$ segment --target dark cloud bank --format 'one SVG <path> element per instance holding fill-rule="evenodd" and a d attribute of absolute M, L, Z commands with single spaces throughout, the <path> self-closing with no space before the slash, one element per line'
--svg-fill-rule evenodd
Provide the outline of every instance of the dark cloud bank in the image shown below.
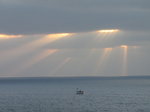
<path fill-rule="evenodd" d="M 127 30 L 144 30 L 150 31 L 150 6 L 149 8 L 150 1 L 146 0 L 110 0 L 76 0 L 74 1 L 68 0 L 16 0 L 0 0 L 0 33 L 17 34 L 33 34 L 48 33 L 71 32 L 81 32 L 95 30 L 100 29 L 113 28 L 117 28 Z"/>

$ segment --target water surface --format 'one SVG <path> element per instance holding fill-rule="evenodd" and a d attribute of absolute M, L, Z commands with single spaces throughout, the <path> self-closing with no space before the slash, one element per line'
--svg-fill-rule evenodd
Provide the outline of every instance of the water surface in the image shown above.
<path fill-rule="evenodd" d="M 118 77 L 110 78 L 112 77 L 107 78 L 103 77 L 72 77 L 56 78 L 41 77 L 37 78 L 0 78 L 0 112 L 150 112 L 150 77 Z M 76 95 L 76 88 L 79 88 L 85 91 L 85 95 Z"/>

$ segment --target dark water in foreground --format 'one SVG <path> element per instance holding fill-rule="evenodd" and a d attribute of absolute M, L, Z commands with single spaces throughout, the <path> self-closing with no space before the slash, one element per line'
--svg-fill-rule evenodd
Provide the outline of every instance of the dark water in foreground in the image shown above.
<path fill-rule="evenodd" d="M 150 77 L 133 77 L 125 78 L 127 77 L 119 78 L 112 78 L 90 77 L 82 77 L 78 78 L 0 78 L 0 112 L 150 112 Z M 76 88 L 80 88 L 85 91 L 85 95 L 75 95 Z"/>

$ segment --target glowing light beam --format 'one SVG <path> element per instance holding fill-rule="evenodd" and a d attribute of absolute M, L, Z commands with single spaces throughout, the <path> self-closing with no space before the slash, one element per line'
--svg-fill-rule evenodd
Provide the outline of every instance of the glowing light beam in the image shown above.
<path fill-rule="evenodd" d="M 99 33 L 115 33 L 121 31 L 118 29 L 106 29 L 102 30 L 98 30 Z"/>
<path fill-rule="evenodd" d="M 24 62 L 18 66 L 9 73 L 14 74 L 15 74 L 15 75 L 22 72 L 27 69 L 36 64 L 39 62 L 40 62 L 49 56 L 59 51 L 60 50 L 55 49 L 51 49 L 49 50 L 45 50 L 39 53 L 37 56 L 31 57 L 31 59 L 30 59 L 25 62 Z"/>
<path fill-rule="evenodd" d="M 96 31 L 97 36 L 96 40 L 101 41 L 99 42 L 106 41 L 106 43 L 108 39 L 112 39 L 111 40 L 115 37 L 116 37 L 116 33 L 118 35 L 120 31 L 119 29 L 102 29 L 104 30 L 100 30 Z"/>
<path fill-rule="evenodd" d="M 122 75 L 124 76 L 128 76 L 127 71 L 128 71 L 127 68 L 127 62 L 128 50 L 128 46 L 126 45 L 122 45 L 119 47 L 123 48 L 123 68 Z"/>
<path fill-rule="evenodd" d="M 37 49 L 50 43 L 55 42 L 55 41 L 60 39 L 64 37 L 71 36 L 74 34 L 70 33 L 59 33 L 57 34 L 49 34 L 42 36 L 44 35 L 38 35 L 42 37 L 38 37 L 40 38 L 34 41 L 32 41 L 19 47 L 13 49 L 7 52 L 3 53 L 4 54 L 0 56 L 1 57 L 3 57 L 5 61 L 6 59 L 7 61 L 12 59 L 14 57 L 20 56 L 31 52 Z M 9 57 L 10 56 L 12 57 Z"/>
<path fill-rule="evenodd" d="M 71 36 L 73 34 L 69 33 L 60 33 L 56 34 L 47 34 L 46 37 L 48 37 L 48 38 L 56 40 L 64 37 Z"/>
<path fill-rule="evenodd" d="M 67 58 L 60 63 L 51 73 L 53 76 L 55 73 L 55 76 L 57 72 L 61 69 L 63 69 L 61 68 L 73 59 L 69 57 Z"/>
<path fill-rule="evenodd" d="M 104 47 L 103 52 L 97 64 L 96 72 L 98 72 L 100 68 L 101 70 L 105 67 L 106 61 L 106 59 L 107 61 L 109 57 L 113 49 L 114 48 L 105 48 Z"/>
<path fill-rule="evenodd" d="M 0 39 L 4 39 L 17 38 L 24 36 L 22 35 L 12 35 L 4 34 L 0 34 Z"/>

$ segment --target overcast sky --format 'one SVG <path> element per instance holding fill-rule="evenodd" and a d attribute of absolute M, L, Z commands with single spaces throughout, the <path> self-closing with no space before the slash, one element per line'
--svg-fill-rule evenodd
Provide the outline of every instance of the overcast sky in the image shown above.
<path fill-rule="evenodd" d="M 22 76 L 24 77 L 35 76 L 120 76 L 143 75 L 150 75 L 150 36 L 150 0 L 0 0 L 0 76 L 7 77 Z"/>

